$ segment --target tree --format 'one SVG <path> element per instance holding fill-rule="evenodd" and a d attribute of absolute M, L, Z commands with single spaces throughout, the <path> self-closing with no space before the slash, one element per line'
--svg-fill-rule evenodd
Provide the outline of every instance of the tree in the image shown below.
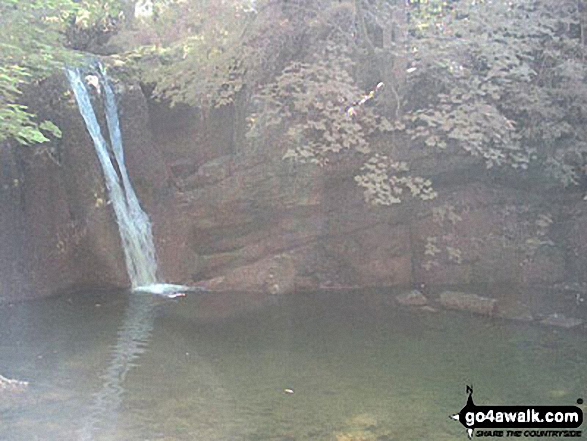
<path fill-rule="evenodd" d="M 585 111 L 587 104 L 586 69 L 583 61 L 585 54 L 581 17 L 577 2 L 566 1 L 554 2 L 527 0 L 515 2 L 462 0 L 453 4 L 450 13 L 437 17 L 433 26 L 421 27 L 412 42 L 414 72 L 409 78 L 410 91 L 416 98 L 396 129 L 407 133 L 414 142 L 441 150 L 456 147 L 484 160 L 488 168 L 504 165 L 523 170 L 541 170 L 566 185 L 578 183 L 585 171 L 586 158 L 585 129 Z"/>
<path fill-rule="evenodd" d="M 142 21 L 134 20 L 135 2 L 127 0 L 41 0 L 8 0 L 0 6 L 3 29 L 0 71 L 0 140 L 12 137 L 25 144 L 44 142 L 49 134 L 59 136 L 59 129 L 49 122 L 39 122 L 17 101 L 23 86 L 46 76 L 76 58 L 70 48 L 86 48 L 101 35 L 114 35 L 123 61 L 138 60 L 143 81 L 154 84 L 154 97 L 208 109 L 232 104 L 237 109 L 238 143 L 245 144 L 260 134 L 267 138 L 282 136 L 286 141 L 285 158 L 326 165 L 331 157 L 349 149 L 366 155 L 365 168 L 374 179 L 376 158 L 380 159 L 376 180 L 390 184 L 399 168 L 404 174 L 407 165 L 398 166 L 386 148 L 373 148 L 374 137 L 389 145 L 408 140 L 413 145 L 450 152 L 463 151 L 483 159 L 488 167 L 504 165 L 550 175 L 567 185 L 579 183 L 585 175 L 585 110 L 586 106 L 584 18 L 578 1 L 522 0 L 514 3 L 503 0 L 413 0 L 409 2 L 389 0 L 307 0 L 242 2 L 234 0 L 152 1 L 152 15 Z M 379 82 L 386 86 L 360 108 L 351 106 L 369 94 Z M 291 119 L 287 126 L 276 124 L 276 113 Z M 382 177 L 384 162 L 391 166 L 389 179 Z M 396 198 L 372 198 L 380 203 L 392 203 Z M 357 179 L 372 195 L 368 180 Z M 359 113 L 344 114 L 351 107 Z"/>
<path fill-rule="evenodd" d="M 394 148 L 404 145 L 454 154 L 461 152 L 480 158 L 489 168 L 504 165 L 516 170 L 551 176 L 568 186 L 584 180 L 586 163 L 585 125 L 585 46 L 581 2 L 534 0 L 511 2 L 504 0 L 415 1 L 375 0 L 271 0 L 248 2 L 234 0 L 152 1 L 152 14 L 142 20 L 129 19 L 134 1 L 76 2 L 72 0 L 12 1 L 2 6 L 2 21 L 10 28 L 3 35 L 2 75 L 0 79 L 0 139 L 15 137 L 23 144 L 46 141 L 45 133 L 60 134 L 51 123 L 39 123 L 17 101 L 22 86 L 60 67 L 73 56 L 68 49 L 88 46 L 88 34 L 118 34 L 109 42 L 120 49 L 119 60 L 136 63 L 143 81 L 153 85 L 153 98 L 200 107 L 204 116 L 210 108 L 234 105 L 236 142 L 245 150 L 254 144 L 270 148 L 278 143 L 286 160 L 325 165 L 345 152 L 361 155 L 365 161 L 357 180 L 369 201 L 379 204 L 399 203 L 404 192 L 427 200 L 436 197 L 428 179 L 410 176 L 409 165 L 393 157 Z"/>
<path fill-rule="evenodd" d="M 49 140 L 48 136 L 60 137 L 61 133 L 58 127 L 50 121 L 38 121 L 35 115 L 24 105 L 18 102 L 24 87 L 63 69 L 66 64 L 78 62 L 82 58 L 72 50 L 77 48 L 76 35 L 82 33 L 103 32 L 114 16 L 119 14 L 116 0 L 101 1 L 47 0 L 5 0 L 0 5 L 0 24 L 2 31 L 0 38 L 0 142 L 9 139 L 14 139 L 18 142 L 26 145 L 42 143 Z"/>

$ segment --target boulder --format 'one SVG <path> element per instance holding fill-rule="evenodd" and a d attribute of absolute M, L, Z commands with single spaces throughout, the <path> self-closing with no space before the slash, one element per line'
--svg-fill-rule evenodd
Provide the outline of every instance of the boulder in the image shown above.
<path fill-rule="evenodd" d="M 497 308 L 497 300 L 495 299 L 484 297 L 474 294 L 452 291 L 445 291 L 440 294 L 439 300 L 441 305 L 448 309 L 452 309 L 472 312 L 478 314 L 490 316 L 495 315 Z"/>
<path fill-rule="evenodd" d="M 427 305 L 428 301 L 426 297 L 418 290 L 413 290 L 408 292 L 400 294 L 396 297 L 397 302 L 401 305 L 406 306 L 423 306 Z"/>
<path fill-rule="evenodd" d="M 285 294 L 293 291 L 295 287 L 296 269 L 293 260 L 290 256 L 284 254 L 263 259 L 252 264 L 239 267 L 227 272 L 222 276 L 209 280 L 206 284 L 212 291 L 253 291 L 262 292 L 270 294 Z"/>
<path fill-rule="evenodd" d="M 553 313 L 544 319 L 540 321 L 540 323 L 547 326 L 551 326 L 564 328 L 568 329 L 576 327 L 583 324 L 583 320 L 577 318 L 567 317 L 561 313 Z"/>

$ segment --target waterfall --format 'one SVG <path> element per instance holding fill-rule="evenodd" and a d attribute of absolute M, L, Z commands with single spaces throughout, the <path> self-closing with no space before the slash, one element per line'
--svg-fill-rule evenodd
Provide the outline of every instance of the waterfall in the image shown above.
<path fill-rule="evenodd" d="M 118 331 L 116 343 L 112 349 L 109 365 L 102 377 L 103 383 L 101 390 L 95 394 L 93 403 L 86 417 L 84 426 L 80 434 L 82 440 L 91 440 L 102 423 L 114 424 L 118 410 L 122 402 L 124 390 L 123 383 L 128 373 L 147 346 L 153 329 L 154 319 L 154 304 L 150 298 L 139 293 L 147 293 L 170 298 L 184 296 L 186 292 L 202 291 L 202 288 L 162 283 L 157 283 L 157 262 L 150 220 L 142 209 L 138 198 L 133 188 L 126 166 L 116 99 L 114 91 L 102 66 L 99 64 L 85 69 L 68 68 L 66 72 L 78 106 L 92 140 L 102 168 L 108 195 L 113 207 L 121 238 L 127 269 L 133 292 L 122 324 Z M 103 97 L 103 106 L 109 142 L 104 137 L 95 112 L 86 82 L 90 83 Z M 90 69 L 92 74 L 84 76 Z"/>
<path fill-rule="evenodd" d="M 103 171 L 107 190 L 114 210 L 119 230 L 124 252 L 127 270 L 133 289 L 150 285 L 157 284 L 157 264 L 151 226 L 148 216 L 142 209 L 127 172 L 124 156 L 116 99 L 111 85 L 101 65 L 98 65 L 96 76 L 98 81 L 93 83 L 98 90 L 102 90 L 104 95 L 104 108 L 110 141 L 111 148 L 113 155 L 109 155 L 109 145 L 102 134 L 81 69 L 75 68 L 67 68 L 67 75 L 72 88 L 81 114 L 91 137 Z M 117 168 L 121 176 L 117 175 Z"/>

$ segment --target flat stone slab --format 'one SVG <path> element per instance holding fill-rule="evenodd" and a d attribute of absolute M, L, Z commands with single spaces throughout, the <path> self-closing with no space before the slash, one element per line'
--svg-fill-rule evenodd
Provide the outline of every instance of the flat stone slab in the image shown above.
<path fill-rule="evenodd" d="M 566 317 L 563 313 L 553 313 L 541 321 L 540 323 L 547 326 L 551 326 L 560 327 L 568 329 L 578 326 L 583 324 L 583 320 L 575 318 L 570 317 Z"/>
<path fill-rule="evenodd" d="M 424 306 L 428 304 L 428 300 L 419 290 L 413 290 L 408 292 L 400 294 L 396 297 L 397 302 L 402 305 L 407 306 Z"/>
<path fill-rule="evenodd" d="M 484 297 L 475 294 L 453 291 L 445 291 L 440 294 L 440 303 L 444 308 L 472 312 L 478 314 L 490 316 L 494 315 L 497 309 L 497 300 L 495 299 Z"/>

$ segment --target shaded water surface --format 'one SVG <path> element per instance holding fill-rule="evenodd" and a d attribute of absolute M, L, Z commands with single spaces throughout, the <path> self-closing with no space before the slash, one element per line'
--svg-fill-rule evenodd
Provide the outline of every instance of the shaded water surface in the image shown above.
<path fill-rule="evenodd" d="M 30 381 L 29 392 L 0 402 L 0 440 L 300 440 L 465 440 L 464 428 L 447 417 L 465 405 L 465 384 L 474 384 L 476 404 L 574 404 L 578 397 L 587 398 L 587 342 L 582 331 L 557 331 L 528 324 L 513 323 L 448 312 L 429 312 L 398 309 L 389 294 L 378 292 L 355 292 L 275 297 L 241 294 L 200 294 L 177 301 L 158 301 L 145 296 L 146 307 L 129 301 L 128 293 L 71 296 L 31 303 L 0 307 L 0 374 Z"/>

